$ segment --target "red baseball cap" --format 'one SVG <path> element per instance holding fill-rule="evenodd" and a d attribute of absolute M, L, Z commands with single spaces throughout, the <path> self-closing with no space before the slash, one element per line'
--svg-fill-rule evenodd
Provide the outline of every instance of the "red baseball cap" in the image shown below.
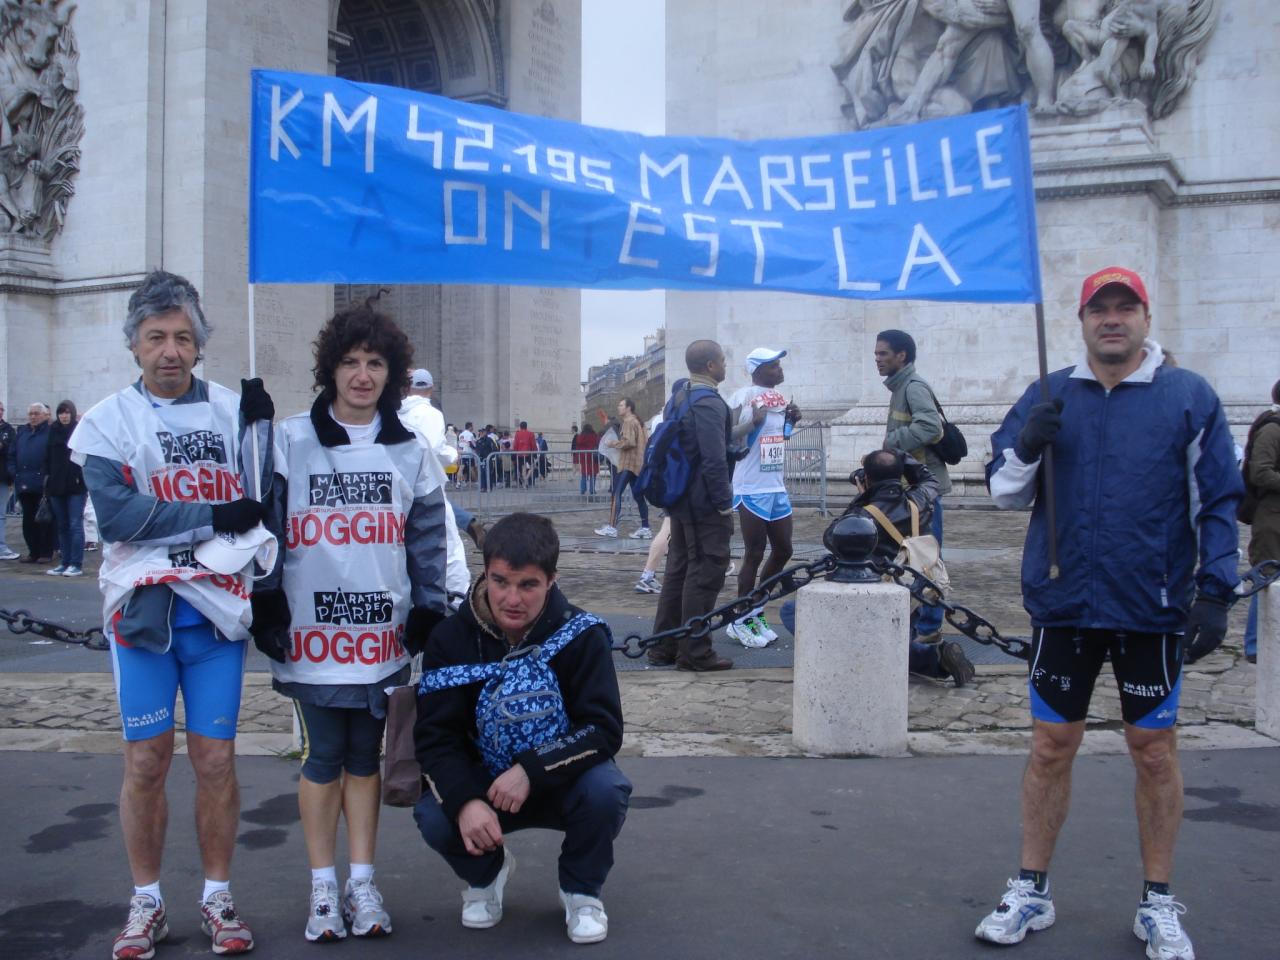
<path fill-rule="evenodd" d="M 1115 284 L 1127 287 L 1138 297 L 1145 307 L 1149 308 L 1149 298 L 1144 284 L 1140 276 L 1135 272 L 1126 268 L 1115 266 L 1108 266 L 1094 273 L 1085 279 L 1082 286 L 1079 304 L 1079 311 L 1083 309 L 1089 302 L 1103 287 Z"/>

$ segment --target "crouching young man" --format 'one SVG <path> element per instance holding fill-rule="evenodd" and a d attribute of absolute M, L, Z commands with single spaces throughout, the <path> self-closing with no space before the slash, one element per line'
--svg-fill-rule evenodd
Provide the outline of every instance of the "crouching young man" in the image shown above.
<path fill-rule="evenodd" d="M 429 787 L 413 813 L 424 839 L 469 886 L 463 893 L 462 925 L 471 928 L 491 928 L 502 918 L 504 889 L 516 864 L 505 835 L 527 827 L 565 832 L 559 863 L 559 887 L 569 938 L 576 943 L 594 943 L 606 938 L 609 925 L 600 894 L 613 862 L 613 844 L 625 818 L 632 785 L 612 761 L 622 742 L 623 723 L 609 630 L 605 622 L 570 605 L 555 583 L 560 542 L 550 519 L 518 512 L 501 520 L 488 531 L 483 548 L 484 576 L 476 582 L 458 615 L 441 623 L 432 633 L 424 653 L 415 738 L 418 757 Z"/>

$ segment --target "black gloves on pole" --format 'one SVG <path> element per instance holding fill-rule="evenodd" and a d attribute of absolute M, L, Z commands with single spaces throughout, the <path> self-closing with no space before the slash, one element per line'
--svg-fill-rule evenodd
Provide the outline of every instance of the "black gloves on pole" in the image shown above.
<path fill-rule="evenodd" d="M 262 420 L 270 421 L 274 419 L 275 412 L 273 402 L 269 394 L 265 390 L 262 378 L 241 379 L 240 411 L 246 424 Z"/>
<path fill-rule="evenodd" d="M 1063 402 L 1060 398 L 1035 404 L 1031 409 L 1027 420 L 1014 443 L 1014 452 L 1024 464 L 1032 464 L 1038 460 L 1046 446 L 1052 443 L 1062 425 L 1061 412 L 1063 408 Z"/>
<path fill-rule="evenodd" d="M 215 531 L 229 533 L 244 533 L 252 529 L 267 516 L 265 504 L 250 498 L 243 498 L 226 503 L 211 505 L 212 517 L 212 525 Z"/>
<path fill-rule="evenodd" d="M 1186 630 L 1183 641 L 1184 663 L 1192 664 L 1217 649 L 1225 639 L 1229 606 L 1227 602 L 1202 594 L 1197 594 L 1189 612 Z"/>

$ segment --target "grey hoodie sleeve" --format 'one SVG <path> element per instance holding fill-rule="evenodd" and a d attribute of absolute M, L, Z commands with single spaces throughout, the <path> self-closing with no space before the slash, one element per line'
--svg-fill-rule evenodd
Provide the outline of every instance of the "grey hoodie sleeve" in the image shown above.
<path fill-rule="evenodd" d="M 445 581 L 446 561 L 445 499 L 443 489 L 437 487 L 423 495 L 416 497 L 410 509 L 405 528 L 405 546 L 413 607 L 425 607 L 442 615 L 447 612 Z"/>
<path fill-rule="evenodd" d="M 163 501 L 135 490 L 124 465 L 110 459 L 89 455 L 83 466 L 84 479 L 97 516 L 101 539 L 106 542 L 166 545 L 188 545 L 211 539 L 214 535 L 211 506 L 207 504 Z"/>

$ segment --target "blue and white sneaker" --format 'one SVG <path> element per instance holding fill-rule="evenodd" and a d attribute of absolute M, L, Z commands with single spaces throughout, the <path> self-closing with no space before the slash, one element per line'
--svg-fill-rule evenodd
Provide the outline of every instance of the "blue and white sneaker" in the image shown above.
<path fill-rule="evenodd" d="M 1035 891 L 1033 881 L 1013 877 L 1007 883 L 1008 888 L 996 909 L 981 921 L 975 931 L 976 938 L 999 944 L 1009 945 L 1021 942 L 1029 931 L 1040 931 L 1049 927 L 1055 922 L 1055 911 L 1051 897 L 1048 893 L 1040 894 Z"/>
<path fill-rule="evenodd" d="M 1146 943 L 1146 956 L 1151 960 L 1194 960 L 1194 952 L 1191 942 L 1181 927 L 1179 916 L 1186 912 L 1186 907 L 1173 899 L 1172 895 L 1151 894 L 1140 904 L 1136 914 L 1133 929 L 1134 935 Z"/>

